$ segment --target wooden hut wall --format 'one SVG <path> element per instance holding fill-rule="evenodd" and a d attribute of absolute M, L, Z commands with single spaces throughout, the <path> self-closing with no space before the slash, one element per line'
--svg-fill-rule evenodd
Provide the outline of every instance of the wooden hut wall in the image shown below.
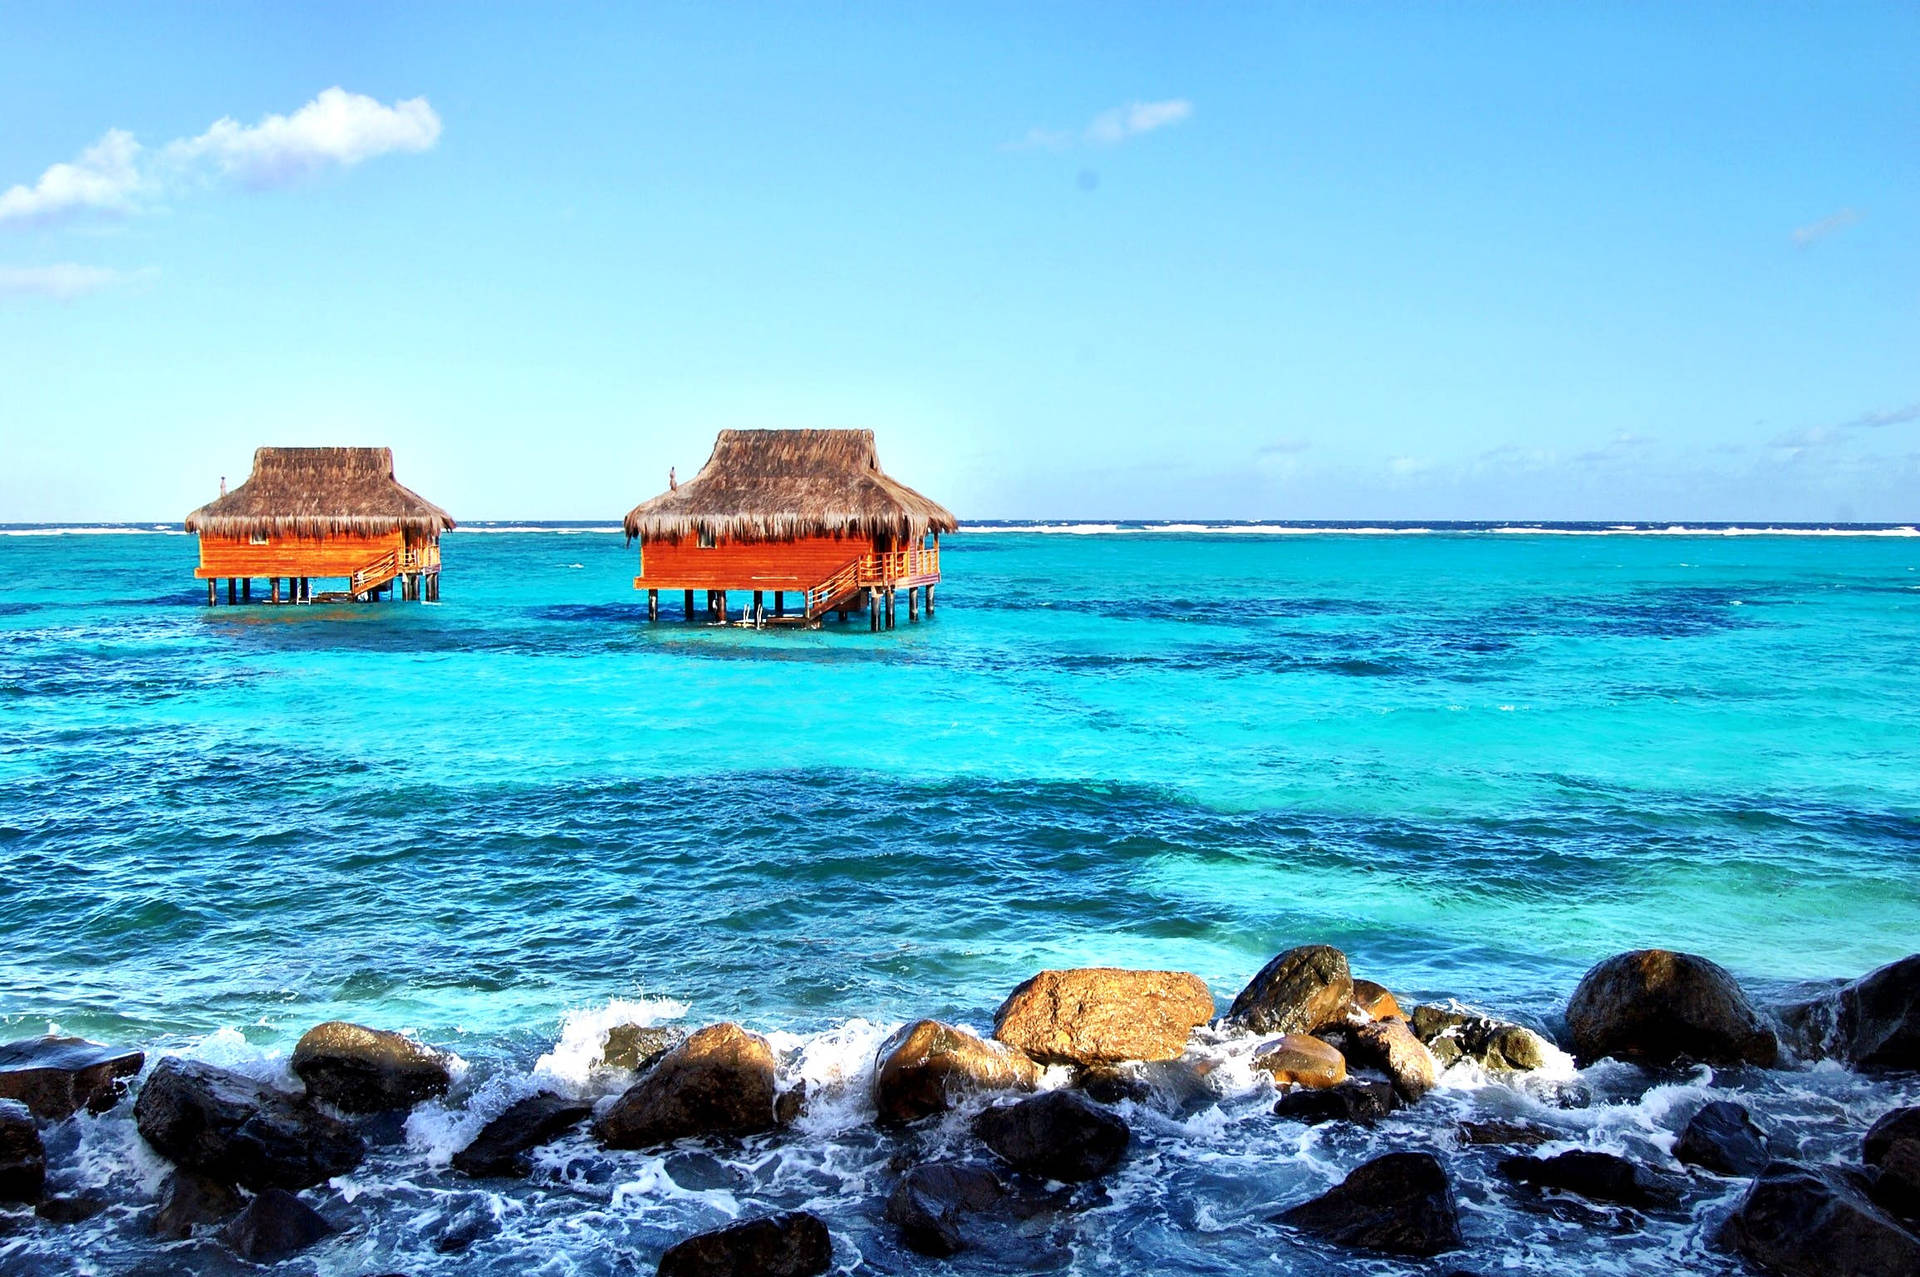
<path fill-rule="evenodd" d="M 405 535 L 397 530 L 380 535 L 338 534 L 323 538 L 269 537 L 266 544 L 254 544 L 251 539 L 229 539 L 203 534 L 200 539 L 200 565 L 195 574 L 198 578 L 264 578 L 276 576 L 348 577 L 387 553 L 404 548 Z"/>
<path fill-rule="evenodd" d="M 853 559 L 875 551 L 870 538 L 818 536 L 781 540 L 720 540 L 714 547 L 700 548 L 697 537 L 691 536 L 678 540 L 645 540 L 641 548 L 641 573 L 637 584 L 645 588 L 778 589 L 804 589 L 821 583 Z"/>

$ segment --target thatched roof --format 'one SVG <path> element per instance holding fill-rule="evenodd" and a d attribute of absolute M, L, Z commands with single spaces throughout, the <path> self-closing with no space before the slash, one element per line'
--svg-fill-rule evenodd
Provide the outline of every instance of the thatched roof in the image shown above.
<path fill-rule="evenodd" d="M 678 540 L 697 533 L 732 539 L 781 539 L 812 535 L 890 535 L 905 541 L 957 528 L 957 521 L 947 509 L 884 474 L 878 463 L 873 431 L 848 429 L 722 430 L 707 464 L 691 480 L 632 509 L 623 523 L 629 539 Z"/>
<path fill-rule="evenodd" d="M 395 481 L 391 448 L 316 447 L 312 448 L 263 447 L 256 449 L 251 476 L 238 487 L 186 516 L 187 531 L 223 537 L 266 535 L 317 537 L 333 534 L 383 535 L 398 530 L 420 539 L 455 527 L 451 515 Z"/>

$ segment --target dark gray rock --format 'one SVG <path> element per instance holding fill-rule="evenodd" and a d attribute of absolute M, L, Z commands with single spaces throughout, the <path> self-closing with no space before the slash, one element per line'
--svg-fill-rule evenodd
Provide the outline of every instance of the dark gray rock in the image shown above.
<path fill-rule="evenodd" d="M 1658 1067 L 1689 1059 L 1711 1064 L 1772 1066 L 1777 1057 L 1777 1041 L 1730 973 L 1713 962 L 1694 955 L 1654 949 L 1616 955 L 1596 965 L 1581 979 L 1565 1014 L 1575 1056 L 1583 1065 L 1608 1056 Z"/>
<path fill-rule="evenodd" d="M 1874 1122 L 1864 1139 L 1862 1160 L 1871 1165 L 1878 1165 L 1894 1142 L 1904 1139 L 1920 1139 L 1920 1105 L 1893 1109 Z"/>
<path fill-rule="evenodd" d="M 985 1110 L 975 1120 L 973 1129 L 986 1145 L 1017 1171 L 1037 1177 L 1072 1183 L 1096 1178 L 1109 1172 L 1123 1159 L 1130 1142 L 1130 1131 L 1123 1119 L 1072 1090 L 1045 1092 L 1006 1106 Z"/>
<path fill-rule="evenodd" d="M 1275 1218 L 1282 1222 L 1343 1246 L 1410 1256 L 1431 1256 L 1462 1247 L 1457 1208 L 1449 1179 L 1437 1159 L 1428 1153 L 1403 1152 L 1384 1155 L 1355 1169 L 1342 1183 L 1320 1197 L 1291 1208 Z"/>
<path fill-rule="evenodd" d="M 1552 1189 L 1572 1193 L 1593 1200 L 1635 1207 L 1662 1207 L 1674 1205 L 1680 1197 L 1679 1186 L 1636 1163 L 1615 1155 L 1597 1151 L 1575 1150 L 1544 1158 L 1529 1156 L 1506 1157 L 1499 1163 L 1500 1174 L 1515 1183 L 1539 1189 Z"/>
<path fill-rule="evenodd" d="M 552 1092 L 542 1092 L 518 1101 L 483 1127 L 472 1142 L 451 1158 L 452 1169 L 472 1177 L 523 1177 L 528 1171 L 527 1153 L 534 1148 L 552 1141 L 590 1116 L 592 1103 L 569 1099 Z"/>
<path fill-rule="evenodd" d="M 1365 1079 L 1351 1078 L 1335 1086 L 1320 1090 L 1297 1090 L 1280 1097 L 1273 1110 L 1275 1116 L 1314 1125 L 1329 1121 L 1347 1121 L 1370 1125 L 1391 1113 L 1399 1105 L 1391 1083 Z"/>
<path fill-rule="evenodd" d="M 221 1232 L 221 1239 L 240 1257 L 258 1263 L 277 1261 L 315 1244 L 337 1231 L 323 1216 L 289 1192 L 275 1187 L 261 1191 Z"/>
<path fill-rule="evenodd" d="M 1920 1221 L 1920 1139 L 1905 1138 L 1895 1141 L 1884 1153 L 1878 1165 L 1879 1173 L 1873 1184 L 1870 1196 L 1874 1202 L 1910 1225 Z"/>
<path fill-rule="evenodd" d="M 84 1108 L 93 1113 L 105 1112 L 116 1104 L 126 1088 L 126 1079 L 138 1074 L 144 1064 L 144 1053 L 107 1047 L 73 1037 L 48 1036 L 14 1041 L 0 1046 L 0 1098 L 22 1101 L 40 1120 L 59 1121 Z"/>
<path fill-rule="evenodd" d="M 1292 948 L 1270 960 L 1234 1000 L 1227 1020 L 1261 1034 L 1310 1033 L 1323 1026 L 1345 1020 L 1353 995 L 1353 983 L 1347 959 L 1340 950 L 1323 944 Z"/>
<path fill-rule="evenodd" d="M 899 1231 L 904 1245 L 917 1253 L 937 1258 L 951 1256 L 967 1246 L 961 1227 L 964 1217 L 996 1207 L 1005 1196 L 1005 1187 L 988 1167 L 954 1162 L 932 1162 L 913 1167 L 902 1176 L 888 1200 L 885 1216 Z"/>
<path fill-rule="evenodd" d="M 1766 1270 L 1782 1277 L 1888 1277 L 1892 1274 L 1920 1274 L 1920 1239 L 1875 1205 L 1838 1174 L 1777 1160 L 1764 1170 L 1719 1235 L 1721 1243 Z"/>
<path fill-rule="evenodd" d="M 169 1056 L 154 1067 L 134 1103 L 137 1130 L 156 1151 L 181 1167 L 258 1191 L 270 1188 L 297 1189 L 313 1186 L 356 1167 L 366 1152 L 364 1142 L 342 1122 L 312 1108 L 301 1100 L 234 1072 Z"/>
<path fill-rule="evenodd" d="M 1682 1163 L 1700 1166 L 1719 1175 L 1749 1177 L 1759 1174 L 1770 1160 L 1765 1133 L 1755 1124 L 1747 1110 L 1737 1103 L 1721 1100 L 1707 1103 L 1690 1119 L 1675 1147 L 1675 1157 Z"/>
<path fill-rule="evenodd" d="M 499 1226 L 488 1209 L 476 1203 L 447 1222 L 434 1238 L 433 1247 L 437 1254 L 462 1254 L 477 1242 L 498 1232 Z"/>
<path fill-rule="evenodd" d="M 1880 968 L 1842 988 L 1837 995 L 1837 1016 L 1834 1027 L 1844 1057 L 1862 1071 L 1920 1070 L 1920 953 Z"/>
<path fill-rule="evenodd" d="M 808 1277 L 827 1272 L 832 1263 L 831 1237 L 824 1221 L 810 1212 L 798 1211 L 747 1220 L 680 1241 L 666 1251 L 658 1264 L 658 1277 Z"/>
<path fill-rule="evenodd" d="M 242 1209 L 243 1197 L 234 1186 L 192 1171 L 175 1169 L 162 1187 L 155 1210 L 147 1225 L 154 1236 L 168 1240 L 183 1240 L 193 1235 L 195 1227 L 219 1223 Z"/>
<path fill-rule="evenodd" d="M 46 1164 L 44 1144 L 32 1114 L 25 1104 L 16 1100 L 0 1100 L 0 1201 L 33 1203 L 39 1201 L 44 1191 Z"/>
<path fill-rule="evenodd" d="M 451 1081 L 447 1056 L 400 1034 L 341 1021 L 332 1021 L 315 1026 L 300 1038 L 291 1057 L 291 1069 L 302 1080 L 310 1097 L 321 1100 L 348 1114 L 369 1114 L 408 1109 L 427 1099 L 445 1095 Z"/>
<path fill-rule="evenodd" d="M 46 1198 L 35 1207 L 35 1215 L 42 1220 L 58 1226 L 70 1225 L 92 1219 L 105 1211 L 110 1203 L 104 1194 L 92 1190 Z"/>

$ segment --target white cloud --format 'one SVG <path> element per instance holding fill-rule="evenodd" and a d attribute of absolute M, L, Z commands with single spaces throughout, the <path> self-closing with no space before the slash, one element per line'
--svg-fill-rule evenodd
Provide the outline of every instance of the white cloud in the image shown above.
<path fill-rule="evenodd" d="M 49 167 L 34 185 L 15 185 L 0 194 L 0 223 L 41 224 L 84 210 L 123 212 L 129 210 L 143 180 L 139 170 L 141 148 L 130 133 L 117 129 L 109 131 L 71 163 L 57 163 Z"/>
<path fill-rule="evenodd" d="M 1861 220 L 1861 214 L 1852 208 L 1844 208 L 1839 211 L 1817 221 L 1795 229 L 1792 233 L 1792 238 L 1796 246 L 1803 248 L 1839 232 Z"/>
<path fill-rule="evenodd" d="M 1868 412 L 1842 424 L 1854 428 L 1877 428 L 1912 422 L 1920 419 L 1920 403 L 1913 403 L 1898 408 Z"/>
<path fill-rule="evenodd" d="M 1060 151 L 1080 143 L 1111 146 L 1143 134 L 1184 121 L 1193 114 L 1193 104 L 1185 99 L 1171 99 L 1155 102 L 1137 102 L 1100 112 L 1083 130 L 1057 130 L 1035 127 L 1005 149 L 1014 150 L 1039 149 Z"/>
<path fill-rule="evenodd" d="M 205 161 L 255 187 L 277 185 L 334 164 L 345 168 L 386 153 L 427 151 L 436 144 L 442 129 L 441 121 L 424 97 L 401 100 L 389 107 L 370 97 L 332 87 L 291 115 L 270 114 L 250 128 L 224 117 L 198 137 L 174 142 L 165 149 L 170 161 L 187 164 Z"/>
<path fill-rule="evenodd" d="M 60 263 L 42 266 L 18 267 L 0 266 L 0 297 L 25 296 L 65 301 L 145 277 L 152 272 L 146 271 L 129 273 L 107 268 L 74 263 Z"/>

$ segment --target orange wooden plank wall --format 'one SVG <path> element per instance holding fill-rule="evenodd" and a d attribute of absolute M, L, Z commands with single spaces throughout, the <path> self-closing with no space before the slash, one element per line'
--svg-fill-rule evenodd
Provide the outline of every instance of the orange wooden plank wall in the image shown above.
<path fill-rule="evenodd" d="M 722 541 L 712 548 L 700 548 L 696 537 L 690 536 L 679 541 L 644 541 L 641 547 L 639 588 L 754 589 L 805 589 L 820 583 L 857 557 L 873 552 L 873 542 L 864 538 L 817 536 L 784 541 Z"/>
<path fill-rule="evenodd" d="M 347 577 L 386 553 L 403 548 L 404 533 L 398 531 L 378 536 L 343 535 L 324 538 L 271 538 L 264 544 L 202 536 L 200 540 L 200 565 L 195 575 L 201 578 L 299 576 L 323 578 Z"/>

